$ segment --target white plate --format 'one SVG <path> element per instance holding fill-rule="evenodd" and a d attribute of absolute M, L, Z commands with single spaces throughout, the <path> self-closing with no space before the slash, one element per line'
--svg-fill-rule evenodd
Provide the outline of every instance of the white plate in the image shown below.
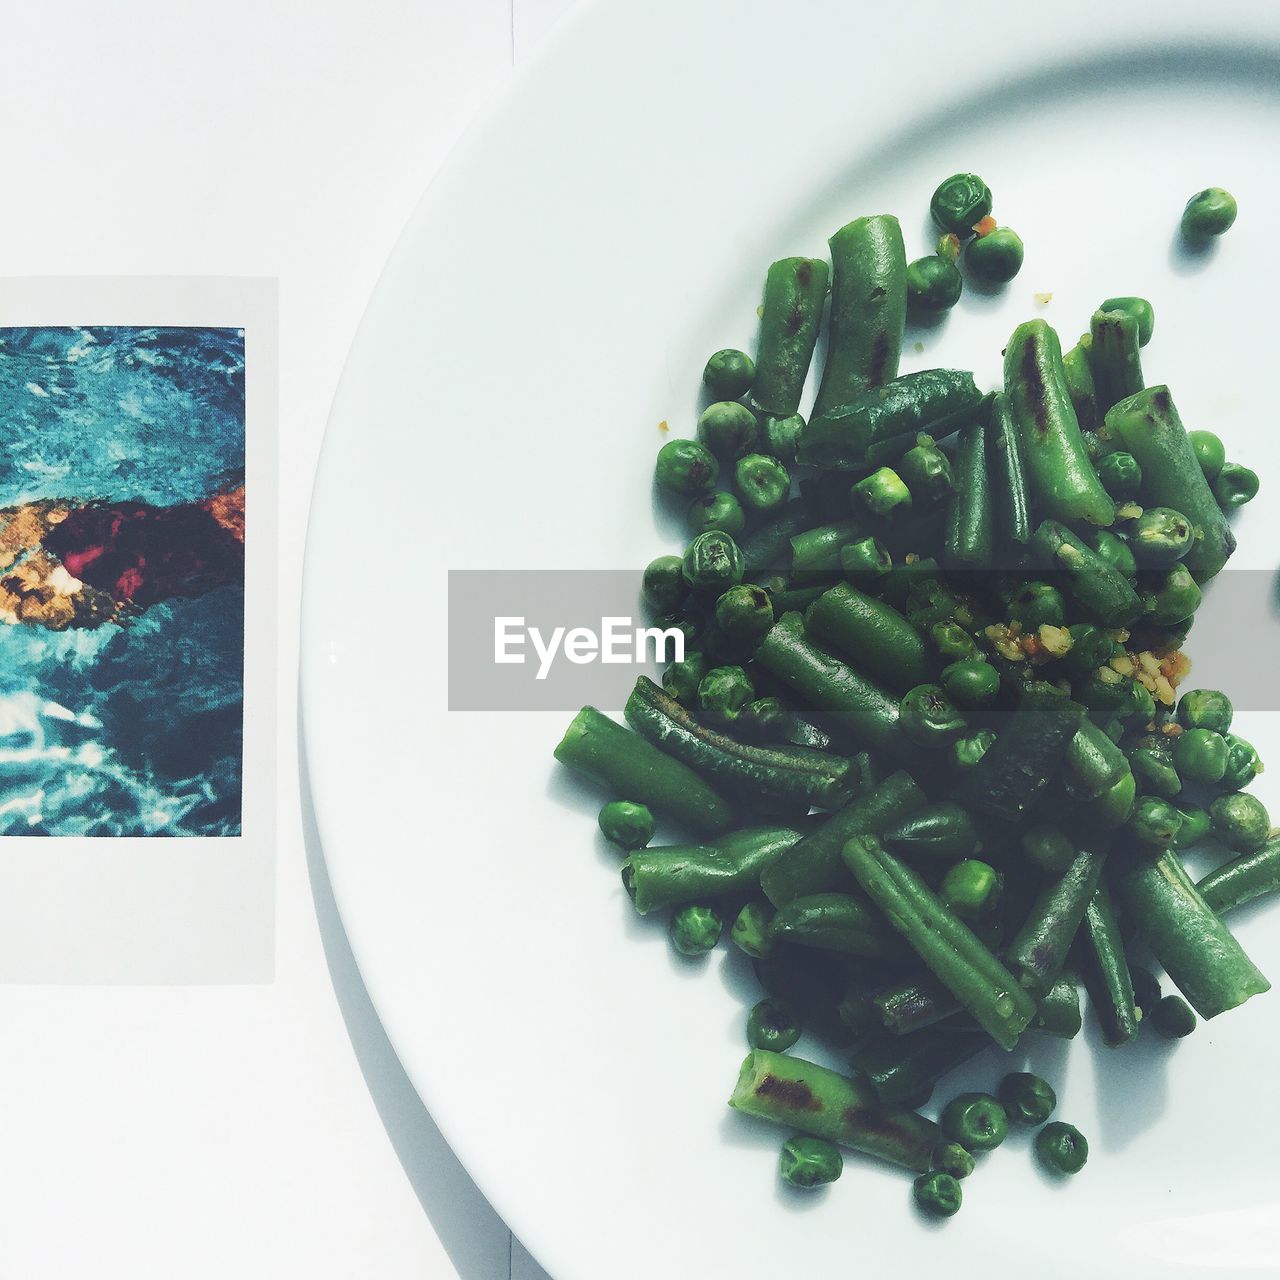
<path fill-rule="evenodd" d="M 673 960 L 661 930 L 635 921 L 593 822 L 597 799 L 559 776 L 550 756 L 568 715 L 448 714 L 445 700 L 444 571 L 464 567 L 638 567 L 678 538 L 654 521 L 649 480 L 660 418 L 689 433 L 702 360 L 720 345 L 750 345 L 763 270 L 778 255 L 822 251 L 829 232 L 861 212 L 899 212 L 913 255 L 928 250 L 927 197 L 943 174 L 972 167 L 995 189 L 997 214 L 1025 236 L 1027 265 L 1003 295 L 970 297 L 903 365 L 957 364 L 994 383 L 1004 342 L 1017 320 L 1042 312 L 1071 340 L 1101 297 L 1136 291 L 1155 300 L 1157 335 L 1143 356 L 1150 380 L 1170 380 L 1186 419 L 1215 428 L 1276 487 L 1280 481 L 1274 389 L 1280 81 L 1280 7 L 1269 5 L 1079 3 L 992 12 L 933 3 L 864 11 L 841 0 L 599 2 L 586 8 L 471 134 L 423 202 L 390 263 L 354 346 L 326 439 L 307 554 L 303 706 L 320 824 L 338 902 L 364 977 L 398 1053 L 445 1134 L 495 1206 L 558 1280 L 799 1274 L 919 1275 L 944 1260 L 948 1275 L 1191 1276 L 1280 1271 L 1280 1093 L 1267 1086 L 1280 1022 L 1276 995 L 1256 1000 L 1172 1049 L 1149 1042 L 1114 1053 L 1085 1042 L 1036 1048 L 1031 1059 L 1058 1083 L 1062 1109 L 1094 1142 L 1088 1171 L 1063 1188 L 1038 1178 L 1020 1137 L 985 1161 L 960 1215 L 940 1230 L 916 1218 L 905 1177 L 852 1159 L 842 1182 L 815 1197 L 786 1194 L 774 1177 L 779 1136 L 724 1107 L 742 1054 L 743 972 L 724 948 L 703 966 Z M 1173 237 L 1186 195 L 1213 182 L 1239 195 L 1241 219 L 1208 260 L 1188 262 Z M 1240 565 L 1273 566 L 1279 525 L 1274 503 L 1258 502 L 1240 520 Z M 1280 978 L 1278 933 L 1256 913 L 1239 921 L 1245 943 Z M 1280 760 L 1273 715 L 1243 715 L 1241 730 Z M 1230 672 L 1230 654 L 1201 655 L 1203 672 Z M 998 1065 L 989 1059 L 968 1077 L 989 1084 Z"/>

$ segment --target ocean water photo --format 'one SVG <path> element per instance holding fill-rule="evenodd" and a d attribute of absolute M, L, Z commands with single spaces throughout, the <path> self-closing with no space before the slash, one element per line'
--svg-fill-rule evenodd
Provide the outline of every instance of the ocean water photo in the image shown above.
<path fill-rule="evenodd" d="M 223 836 L 240 834 L 243 714 L 245 393 L 243 332 L 234 328 L 0 328 L 0 783 L 0 834 L 63 836 Z"/>

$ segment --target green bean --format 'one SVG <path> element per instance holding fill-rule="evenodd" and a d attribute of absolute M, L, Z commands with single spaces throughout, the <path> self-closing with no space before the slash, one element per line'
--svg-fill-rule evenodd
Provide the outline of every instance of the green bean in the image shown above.
<path fill-rule="evenodd" d="M 1181 851 L 1195 847 L 1204 841 L 1210 833 L 1211 822 L 1208 811 L 1198 806 L 1180 804 L 1176 806 L 1181 820 L 1173 847 Z"/>
<path fill-rule="evenodd" d="M 986 445 L 987 426 L 980 417 L 961 430 L 955 463 L 955 488 L 950 500 L 944 547 L 944 562 L 949 569 L 977 570 L 990 568 L 993 559 L 995 535 L 995 509 L 989 479 Z"/>
<path fill-rule="evenodd" d="M 1218 867 L 1198 882 L 1196 888 L 1209 908 L 1219 915 L 1260 897 L 1280 892 L 1280 837 L 1273 837 L 1261 848 L 1242 854 Z"/>
<path fill-rule="evenodd" d="M 838 570 L 841 566 L 841 553 L 846 546 L 865 537 L 865 529 L 860 522 L 848 520 L 802 530 L 790 538 L 792 554 L 791 562 L 793 573 L 806 574 Z"/>
<path fill-rule="evenodd" d="M 1145 1019 L 1150 1016 L 1161 997 L 1160 985 L 1154 975 L 1148 969 L 1138 966 L 1130 966 L 1134 996 L 1134 1001 L 1140 1019 Z"/>
<path fill-rule="evenodd" d="M 794 499 L 744 540 L 741 547 L 745 575 L 754 580 L 765 574 L 785 572 L 791 567 L 792 559 L 791 537 L 813 524 L 806 504 L 802 499 Z"/>
<path fill-rule="evenodd" d="M 872 1085 L 791 1056 L 756 1049 L 746 1057 L 729 1105 L 743 1113 L 785 1125 L 803 1132 L 923 1172 L 929 1168 L 931 1154 L 942 1136 L 935 1123 L 907 1110 L 884 1110 Z"/>
<path fill-rule="evenodd" d="M 1196 1018 L 1189 1006 L 1179 996 L 1171 995 L 1163 998 L 1156 1005 L 1152 1013 L 1151 1020 L 1157 1031 L 1167 1038 L 1183 1038 L 1191 1033 L 1196 1025 Z"/>
<path fill-rule="evenodd" d="M 1086 449 L 1092 443 L 1096 445 L 1099 439 L 1094 433 L 1102 419 L 1098 411 L 1097 395 L 1089 355 L 1090 336 L 1086 334 L 1082 341 L 1062 354 L 1063 371 L 1066 388 L 1082 432 L 1087 433 L 1085 437 Z"/>
<path fill-rule="evenodd" d="M 1090 963 L 1086 981 L 1090 986 L 1093 1007 L 1107 1045 L 1116 1046 L 1131 1042 L 1138 1033 L 1138 1016 L 1132 979 L 1121 934 L 1110 895 L 1105 883 L 1099 883 L 1085 913 L 1084 930 Z"/>
<path fill-rule="evenodd" d="M 881 1024 L 892 1034 L 901 1036 L 941 1022 L 959 1011 L 961 1006 L 948 989 L 935 979 L 923 978 L 897 981 L 882 989 L 871 998 Z"/>
<path fill-rule="evenodd" d="M 1049 1034 L 1069 1039 L 1078 1035 L 1082 1027 L 1082 1020 L 1077 983 L 1072 974 L 1064 972 L 1053 985 L 1049 992 L 1038 1002 L 1037 1013 L 1031 1024 L 1032 1029 L 1041 1030 Z"/>
<path fill-rule="evenodd" d="M 839 552 L 841 569 L 850 582 L 859 587 L 870 587 L 876 584 L 892 570 L 892 559 L 883 544 L 874 537 L 867 537 L 841 547 Z"/>
<path fill-rule="evenodd" d="M 1065 574 L 1068 589 L 1078 606 L 1103 627 L 1126 627 L 1135 622 L 1142 612 L 1142 601 L 1128 580 L 1060 522 L 1046 519 L 1037 530 L 1031 546 L 1041 563 Z"/>
<path fill-rule="evenodd" d="M 1092 316 L 1090 358 L 1097 398 L 1098 412 L 1104 417 L 1115 404 L 1141 391 L 1144 385 L 1139 353 L 1139 324 L 1132 315 L 1123 311 L 1098 311 Z"/>
<path fill-rule="evenodd" d="M 939 1080 L 986 1048 L 990 1043 L 982 1032 L 975 1029 L 955 1032 L 933 1028 L 905 1036 L 883 1035 L 869 1037 L 858 1046 L 851 1059 L 851 1065 L 871 1082 L 884 1106 L 922 1106 L 927 1102 Z"/>
<path fill-rule="evenodd" d="M 887 517 L 897 512 L 909 509 L 912 501 L 910 493 L 900 476 L 889 467 L 882 467 L 851 486 L 851 497 L 856 509 L 863 506 L 872 516 Z"/>
<path fill-rule="evenodd" d="M 952 467 L 947 455 L 926 435 L 917 436 L 916 443 L 901 456 L 896 469 L 912 494 L 913 502 L 926 505 L 939 501 L 952 493 L 954 486 Z"/>
<path fill-rule="evenodd" d="M 1127 539 L 1111 530 L 1098 529 L 1086 531 L 1085 542 L 1101 560 L 1131 581 L 1136 578 L 1138 568 L 1136 559 Z"/>
<path fill-rule="evenodd" d="M 842 893 L 820 893 L 793 899 L 779 907 L 770 925 L 770 936 L 775 943 L 781 941 L 847 955 L 874 959 L 901 954 L 902 949 L 895 934 L 886 927 L 863 899 Z"/>
<path fill-rule="evenodd" d="M 1148 344 L 1153 334 L 1155 319 L 1154 309 L 1149 301 L 1143 298 L 1134 296 L 1120 296 L 1109 298 L 1102 303 L 1099 309 L 1103 313 L 1118 311 L 1129 314 L 1134 320 L 1137 326 L 1137 334 L 1139 346 L 1144 347 Z"/>
<path fill-rule="evenodd" d="M 1086 719 L 1081 724 L 1068 748 L 1065 760 L 1065 776 L 1068 792 L 1076 799 L 1096 800 L 1121 780 L 1124 775 L 1131 772 L 1130 766 L 1123 752 L 1096 724 Z"/>
<path fill-rule="evenodd" d="M 854 662 L 870 676 L 882 682 L 886 688 L 902 692 L 932 678 L 934 664 L 918 631 L 892 606 L 841 583 L 822 594 L 806 614 L 805 625 L 808 632 Z"/>
<path fill-rule="evenodd" d="M 932 860 L 940 859 L 967 858 L 979 850 L 978 834 L 971 817 L 964 807 L 947 800 L 921 809 L 883 831 L 881 838 L 886 847 L 910 859 L 922 857 Z"/>
<path fill-rule="evenodd" d="M 785 418 L 797 409 L 819 331 L 828 286 L 829 268 L 823 260 L 794 257 L 774 262 L 767 273 L 754 380 L 751 397 L 752 403 L 761 413 Z"/>

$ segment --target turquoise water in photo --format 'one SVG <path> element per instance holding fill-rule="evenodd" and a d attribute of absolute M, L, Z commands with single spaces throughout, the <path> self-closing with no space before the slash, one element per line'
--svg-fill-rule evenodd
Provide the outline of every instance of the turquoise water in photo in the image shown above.
<path fill-rule="evenodd" d="M 223 585 L 198 598 L 162 599 L 125 623 L 58 632 L 22 623 L 0 626 L 0 835 L 236 835 L 240 832 L 244 587 Z M 140 502 L 162 507 L 204 499 L 244 480 L 244 342 L 235 329 L 0 329 L 0 509 L 38 500 Z"/>

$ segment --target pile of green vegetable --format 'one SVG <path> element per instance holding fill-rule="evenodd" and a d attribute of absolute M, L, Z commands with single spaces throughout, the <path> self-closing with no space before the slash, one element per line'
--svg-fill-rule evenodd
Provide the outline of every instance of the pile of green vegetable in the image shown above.
<path fill-rule="evenodd" d="M 831 262 L 799 257 L 774 263 L 767 272 L 757 354 L 717 351 L 704 370 L 711 396 L 692 440 L 670 440 L 657 455 L 657 484 L 688 503 L 689 544 L 683 556 L 660 556 L 644 571 L 643 596 L 660 625 L 684 632 L 687 650 L 658 683 L 639 678 L 619 724 L 589 706 L 576 715 L 555 755 L 609 793 L 599 826 L 627 855 L 621 876 L 638 913 L 668 912 L 671 941 L 685 955 L 706 954 L 725 932 L 752 961 L 766 996 L 747 1016 L 748 1055 L 730 1105 L 797 1130 L 782 1150 L 781 1176 L 798 1187 L 831 1182 L 843 1166 L 834 1142 L 917 1171 L 916 1200 L 929 1213 L 955 1213 L 974 1152 L 998 1145 L 1012 1122 L 1040 1126 L 1034 1149 L 1047 1168 L 1074 1174 L 1088 1155 L 1083 1135 L 1055 1120 L 1052 1087 L 1022 1072 L 1005 1078 L 998 1096 L 962 1094 L 934 1121 L 919 1114 L 943 1076 L 993 1043 L 1009 1051 L 1028 1034 L 1077 1035 L 1082 981 L 1107 1044 L 1133 1043 L 1142 1021 L 1175 1038 L 1270 987 L 1221 920 L 1236 905 L 1280 888 L 1280 848 L 1264 806 L 1245 789 L 1263 766 L 1251 744 L 1232 733 L 1232 704 L 1219 691 L 1178 692 L 1190 665 L 1182 650 L 1207 584 L 1235 549 L 1226 513 L 1255 495 L 1259 481 L 1210 432 L 1185 430 L 1168 387 L 1145 385 L 1140 352 L 1152 337 L 1154 310 L 1141 298 L 1110 298 L 1068 352 L 1042 318 L 1017 326 L 1004 352 L 1004 387 L 984 395 L 969 372 L 943 369 L 897 374 L 913 278 L 896 218 L 860 217 L 831 237 Z M 956 175 L 935 194 L 934 215 L 951 238 L 989 218 L 991 194 L 975 175 Z M 789 1055 L 804 1029 L 850 1054 L 849 1075 Z M 829 299 L 828 355 L 811 415 L 796 412 Z M 1181 855 L 1196 845 L 1219 849 L 1222 865 L 1196 885 Z M 688 831 L 699 843 L 650 847 L 657 815 Z M 1139 959 L 1151 955 L 1181 995 L 1166 994 Z"/>

